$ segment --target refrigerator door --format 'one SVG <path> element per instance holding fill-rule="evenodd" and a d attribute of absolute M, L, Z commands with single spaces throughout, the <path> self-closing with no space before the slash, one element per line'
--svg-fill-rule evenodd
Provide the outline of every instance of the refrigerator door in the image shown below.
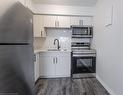
<path fill-rule="evenodd" d="M 32 43 L 33 31 L 33 26 L 32 21 L 33 15 L 29 10 L 19 3 L 17 3 L 12 6 L 12 7 L 7 10 L 5 14 L 1 17 L 0 18 L 0 43 L 11 43 L 9 44 L 14 43 L 12 44 L 16 43 L 18 44 L 19 43 L 30 43 L 30 44 Z"/>
<path fill-rule="evenodd" d="M 28 45 L 0 45 L 0 95 L 35 95 L 34 92 L 34 70 L 33 53 L 32 46 Z"/>

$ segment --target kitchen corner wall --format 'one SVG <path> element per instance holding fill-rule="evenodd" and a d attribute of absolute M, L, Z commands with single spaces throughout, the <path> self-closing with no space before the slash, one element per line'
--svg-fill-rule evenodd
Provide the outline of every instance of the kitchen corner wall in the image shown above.
<path fill-rule="evenodd" d="M 50 49 L 57 48 L 57 45 L 54 45 L 54 39 L 59 39 L 60 43 L 61 49 L 64 49 L 71 50 L 71 29 L 46 29 L 47 37 L 45 38 L 35 38 L 34 41 L 34 49 L 37 50 L 45 50 Z"/>
<path fill-rule="evenodd" d="M 123 0 L 98 0 L 98 2 L 96 6 L 96 13 L 94 19 L 94 31 L 93 47 L 96 48 L 97 52 L 97 77 L 98 79 L 111 94 L 112 95 L 123 95 L 123 59 L 123 23 L 123 5 Z M 106 15 L 109 5 L 113 5 L 113 19 L 112 25 L 106 26 L 105 27 L 105 22 L 107 18 L 105 18 L 107 14 Z"/>

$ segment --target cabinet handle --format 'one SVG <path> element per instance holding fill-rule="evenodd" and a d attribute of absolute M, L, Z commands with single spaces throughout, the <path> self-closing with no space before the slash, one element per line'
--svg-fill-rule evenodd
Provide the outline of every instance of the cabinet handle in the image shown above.
<path fill-rule="evenodd" d="M 38 61 L 36 59 L 36 54 L 34 54 L 34 62 Z"/>
<path fill-rule="evenodd" d="M 55 21 L 55 27 L 59 27 L 59 21 Z"/>
<path fill-rule="evenodd" d="M 83 25 L 83 20 L 79 20 L 79 25 Z"/>
<path fill-rule="evenodd" d="M 58 62 L 58 60 L 56 56 L 56 65 Z"/>
<path fill-rule="evenodd" d="M 55 27 L 57 27 L 57 21 L 55 21 Z"/>
<path fill-rule="evenodd" d="M 59 20 L 58 22 L 58 28 L 59 26 Z"/>
<path fill-rule="evenodd" d="M 55 58 L 53 58 L 53 64 L 55 64 Z"/>
<path fill-rule="evenodd" d="M 42 36 L 42 29 L 41 31 L 41 38 Z"/>

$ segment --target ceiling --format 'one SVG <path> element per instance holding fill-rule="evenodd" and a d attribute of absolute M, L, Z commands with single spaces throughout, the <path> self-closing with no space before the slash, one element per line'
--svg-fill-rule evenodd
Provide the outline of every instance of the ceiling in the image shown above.
<path fill-rule="evenodd" d="M 40 4 L 46 4 L 59 5 L 73 6 L 94 6 L 96 4 L 97 0 L 31 0 L 35 3 Z"/>

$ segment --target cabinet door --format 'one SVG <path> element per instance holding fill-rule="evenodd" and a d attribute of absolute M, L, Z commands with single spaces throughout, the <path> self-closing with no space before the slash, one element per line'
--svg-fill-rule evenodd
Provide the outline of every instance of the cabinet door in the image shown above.
<path fill-rule="evenodd" d="M 84 23 L 82 21 L 83 19 L 81 21 L 80 17 L 71 17 L 71 21 L 70 24 L 73 25 L 80 25 Z"/>
<path fill-rule="evenodd" d="M 93 17 L 83 17 L 83 24 L 86 25 L 93 25 Z"/>
<path fill-rule="evenodd" d="M 92 25 L 92 17 L 71 17 L 71 18 L 70 22 L 71 20 L 70 25 Z"/>
<path fill-rule="evenodd" d="M 58 18 L 57 16 L 44 16 L 44 27 L 56 27 L 57 26 Z"/>
<path fill-rule="evenodd" d="M 34 15 L 33 21 L 34 23 L 34 37 L 46 37 L 46 33 L 44 29 L 44 16 L 40 15 Z"/>
<path fill-rule="evenodd" d="M 56 72 L 56 77 L 70 77 L 71 67 L 71 61 L 70 54 L 69 52 L 66 56 L 66 53 L 64 57 L 64 53 L 63 56 L 61 56 L 57 57 L 56 62 L 56 69 L 55 74 Z"/>
<path fill-rule="evenodd" d="M 68 16 L 58 16 L 59 26 L 60 27 L 70 28 L 70 17 Z"/>
<path fill-rule="evenodd" d="M 34 67 L 35 71 L 35 81 L 39 78 L 40 74 L 39 76 L 39 53 L 36 53 L 35 56 L 35 60 L 34 64 L 35 68 Z"/>
<path fill-rule="evenodd" d="M 40 63 L 39 68 L 40 66 L 39 70 L 40 68 L 40 76 L 43 77 L 47 78 L 48 77 L 55 77 L 55 69 L 54 58 L 50 56 L 40 56 Z"/>

